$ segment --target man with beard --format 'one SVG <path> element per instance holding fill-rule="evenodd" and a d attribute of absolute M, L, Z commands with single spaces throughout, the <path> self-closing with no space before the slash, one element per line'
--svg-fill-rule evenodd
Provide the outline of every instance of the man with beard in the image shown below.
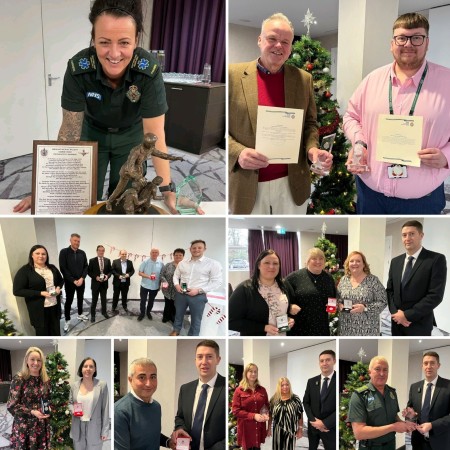
<path fill-rule="evenodd" d="M 450 69 L 438 65 L 426 60 L 426 55 L 429 43 L 429 24 L 427 18 L 417 13 L 409 13 L 401 16 L 394 22 L 391 46 L 394 62 L 375 70 L 364 79 L 352 96 L 343 120 L 345 134 L 352 144 L 361 150 L 363 155 L 360 164 L 366 163 L 369 167 L 368 171 L 349 165 L 348 170 L 356 175 L 357 195 L 357 213 L 364 214 L 440 214 L 445 204 L 444 187 L 443 183 L 450 173 L 448 162 L 450 155 L 450 123 L 447 118 L 450 105 Z M 420 167 L 402 165 L 402 161 L 394 160 L 385 163 L 376 160 L 379 114 L 390 114 L 395 118 L 399 116 L 414 116 L 423 118 L 422 145 L 418 153 L 420 160 Z M 356 164 L 359 157 L 354 158 L 353 149 L 349 154 L 347 164 Z"/>

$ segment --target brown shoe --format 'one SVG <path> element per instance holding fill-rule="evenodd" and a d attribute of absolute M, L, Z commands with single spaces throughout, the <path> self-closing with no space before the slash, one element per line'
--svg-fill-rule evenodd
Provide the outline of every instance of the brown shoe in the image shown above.
<path fill-rule="evenodd" d="M 174 330 L 168 335 L 171 336 L 179 336 L 180 333 L 178 331 Z"/>

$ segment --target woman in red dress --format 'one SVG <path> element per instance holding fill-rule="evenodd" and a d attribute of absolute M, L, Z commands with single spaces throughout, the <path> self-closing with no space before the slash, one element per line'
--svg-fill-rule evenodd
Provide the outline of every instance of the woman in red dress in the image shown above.
<path fill-rule="evenodd" d="M 261 444 L 265 442 L 267 431 L 267 423 L 269 419 L 269 405 L 268 396 L 265 388 L 260 385 L 258 379 L 258 368 L 255 364 L 251 363 L 244 368 L 243 378 L 240 383 L 234 394 L 232 404 L 232 413 L 237 419 L 237 440 L 238 444 L 244 450 L 259 450 Z"/>

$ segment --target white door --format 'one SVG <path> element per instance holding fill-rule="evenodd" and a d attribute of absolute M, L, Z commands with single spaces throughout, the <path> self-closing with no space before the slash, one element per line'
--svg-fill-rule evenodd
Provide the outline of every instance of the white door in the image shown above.
<path fill-rule="evenodd" d="M 2 14 L 0 24 L 0 55 L 2 62 L 0 73 L 0 160 L 32 153 L 32 140 L 56 139 L 62 118 L 60 102 L 63 79 L 68 59 L 80 50 L 88 46 L 90 42 L 90 23 L 88 19 L 91 0 L 2 0 Z M 49 75 L 58 79 L 52 81 L 52 87 L 47 84 Z"/>
<path fill-rule="evenodd" d="M 79 51 L 89 46 L 90 40 L 91 27 L 88 17 L 90 9 L 90 0 L 42 0 L 42 14 L 44 49 L 48 128 L 49 139 L 57 139 L 62 117 L 61 106 L 61 97 L 64 74 L 66 69 L 68 60 Z M 49 77 L 54 78 L 49 82 Z"/>
<path fill-rule="evenodd" d="M 32 153 L 32 139 L 47 139 L 47 123 L 45 89 L 41 10 L 41 0 L 3 0 L 0 24 L 0 59 L 2 63 L 0 69 L 0 159 L 7 159 L 12 157 Z"/>

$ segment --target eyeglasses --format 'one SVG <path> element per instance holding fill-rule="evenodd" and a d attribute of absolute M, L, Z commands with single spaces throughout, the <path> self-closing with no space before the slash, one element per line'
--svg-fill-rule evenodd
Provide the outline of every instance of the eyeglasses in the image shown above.
<path fill-rule="evenodd" d="M 409 40 L 413 46 L 421 46 L 426 38 L 428 38 L 428 36 L 424 35 L 415 35 L 411 36 L 400 35 L 396 36 L 393 36 L 393 39 L 397 46 L 405 46 L 408 41 Z"/>

